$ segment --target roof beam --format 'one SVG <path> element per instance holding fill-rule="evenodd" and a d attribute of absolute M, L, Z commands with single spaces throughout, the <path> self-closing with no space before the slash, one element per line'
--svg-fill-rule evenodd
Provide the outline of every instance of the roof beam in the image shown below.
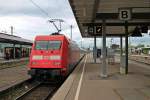
<path fill-rule="evenodd" d="M 106 34 L 107 37 L 116 37 L 125 36 L 125 34 L 121 33 L 123 34 Z M 86 37 L 91 37 L 92 35 L 92 37 L 96 36 L 97 37 L 101 37 L 103 35 L 101 34 L 88 34 L 88 36 L 85 36 L 85 34 L 82 35 Z"/>
<path fill-rule="evenodd" d="M 150 22 L 128 22 L 128 26 L 137 26 L 140 25 L 138 26 L 143 25 L 150 26 Z M 113 22 L 115 23 L 111 22 L 113 23 L 108 23 L 107 21 L 106 26 L 125 26 L 125 23 L 119 23 L 117 22 L 118 23 Z M 101 23 L 82 23 L 83 26 L 94 26 L 92 25 L 97 26 L 101 26 L 103 24 Z"/>
<path fill-rule="evenodd" d="M 119 15 L 119 13 L 96 13 L 96 18 L 97 20 L 104 19 L 118 19 Z M 132 13 L 132 19 L 150 19 L 150 13 Z"/>
<path fill-rule="evenodd" d="M 101 0 L 95 0 L 94 3 L 94 5 L 92 17 L 92 22 L 95 22 L 96 14 L 96 13 L 98 10 L 99 5 L 100 1 Z"/>

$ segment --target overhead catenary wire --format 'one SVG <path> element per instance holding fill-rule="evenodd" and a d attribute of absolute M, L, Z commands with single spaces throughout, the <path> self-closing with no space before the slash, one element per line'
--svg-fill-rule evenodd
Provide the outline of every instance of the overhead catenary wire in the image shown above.
<path fill-rule="evenodd" d="M 29 0 L 33 5 L 37 7 L 40 11 L 48 17 L 50 18 L 49 14 L 44 10 L 37 4 L 32 0 Z"/>
<path fill-rule="evenodd" d="M 55 20 L 53 19 L 49 16 L 48 12 L 47 12 L 43 9 L 36 3 L 32 0 L 29 0 L 32 4 L 38 8 L 44 15 L 50 19 Z M 72 26 L 72 25 L 67 22 L 63 20 L 63 22 L 65 22 L 69 27 Z M 53 24 L 56 28 L 56 24 L 55 26 L 53 21 Z M 60 30 L 58 31 L 61 31 L 61 27 L 60 25 Z M 65 15 L 64 13 L 63 15 Z M 73 26 L 72 28 L 74 28 Z M 57 28 L 57 30 L 58 30 L 58 29 Z"/>
<path fill-rule="evenodd" d="M 71 29 L 71 31 L 74 27 L 75 28 L 73 24 L 67 23 L 69 22 L 65 21 L 69 19 L 65 19 L 68 17 L 64 11 L 66 10 L 64 10 L 61 14 L 61 16 L 64 16 L 64 19 L 60 18 L 63 20 L 64 24 L 66 24 L 65 28 L 63 25 L 63 31 L 68 30 L 66 29 Z M 69 5 L 69 4 L 68 0 L 64 0 L 63 2 L 64 2 Z M 62 6 L 62 4 L 59 4 L 61 5 L 57 5 L 61 8 L 65 5 Z M 65 6 L 67 10 L 68 9 L 71 7 L 67 6 L 69 7 Z M 72 25 L 72 29 L 71 27 Z M 70 11 L 71 13 L 71 10 Z M 56 20 L 57 20 L 57 19 L 56 18 Z"/>
<path fill-rule="evenodd" d="M 38 8 L 44 15 L 50 19 L 51 19 L 51 18 L 48 13 L 49 12 L 47 12 L 43 9 L 36 3 L 32 0 L 29 0 L 32 4 Z M 54 30 L 51 28 L 50 26 L 51 30 Z"/>
<path fill-rule="evenodd" d="M 48 13 L 44 10 L 37 4 L 32 0 L 30 0 L 32 4 L 36 6 L 38 9 L 39 7 L 39 10 L 45 14 L 49 19 L 51 19 Z M 54 22 L 55 21 L 50 21 L 55 27 L 57 29 L 58 33 L 61 29 L 58 29 L 58 28 Z M 53 19 L 52 18 L 52 20 L 53 20 Z"/>

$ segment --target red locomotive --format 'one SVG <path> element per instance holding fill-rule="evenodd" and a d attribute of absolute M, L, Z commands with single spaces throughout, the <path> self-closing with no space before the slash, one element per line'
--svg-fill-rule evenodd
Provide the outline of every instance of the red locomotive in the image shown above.
<path fill-rule="evenodd" d="M 64 35 L 60 35 L 56 34 L 58 35 L 46 35 L 36 36 L 34 44 L 33 44 L 31 53 L 30 57 L 29 68 L 28 72 L 32 77 L 43 76 L 52 76 L 50 77 L 60 76 L 64 77 L 74 68 L 75 64 L 79 61 L 80 57 L 80 50 L 76 43 L 72 41 L 65 36 Z"/>

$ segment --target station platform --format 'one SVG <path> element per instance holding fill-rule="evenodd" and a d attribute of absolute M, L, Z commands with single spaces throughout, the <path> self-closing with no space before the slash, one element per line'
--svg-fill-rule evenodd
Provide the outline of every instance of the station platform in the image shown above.
<path fill-rule="evenodd" d="M 13 59 L 8 60 L 4 59 L 0 59 L 0 71 L 2 69 L 14 67 L 22 65 L 26 65 L 28 63 L 29 59 L 29 57 L 23 57 L 25 58 Z"/>
<path fill-rule="evenodd" d="M 0 64 L 10 63 L 15 62 L 24 61 L 29 60 L 29 57 L 23 57 L 25 58 L 13 59 L 8 60 L 4 59 L 0 59 Z"/>
<path fill-rule="evenodd" d="M 27 67 L 24 65 L 22 66 L 15 67 L 3 69 L 0 70 L 0 91 L 2 91 L 12 86 L 25 80 L 31 77 L 27 74 Z"/>
<path fill-rule="evenodd" d="M 95 64 L 92 59 L 92 54 L 87 54 L 84 58 L 78 65 L 68 78 L 65 80 L 64 84 L 63 84 L 52 98 L 51 100 L 150 100 L 150 66 L 133 61 L 129 61 L 129 73 L 126 75 L 121 75 L 119 72 L 120 64 L 118 59 L 114 59 L 117 61 L 115 64 L 108 64 L 107 67 L 107 71 L 108 77 L 106 78 L 101 78 L 100 76 L 101 66 L 101 62 L 100 60 Z"/>

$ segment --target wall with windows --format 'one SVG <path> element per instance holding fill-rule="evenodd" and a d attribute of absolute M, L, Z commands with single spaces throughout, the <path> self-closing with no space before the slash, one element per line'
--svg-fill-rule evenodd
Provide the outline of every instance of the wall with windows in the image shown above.
<path fill-rule="evenodd" d="M 29 45 L 23 45 L 17 44 L 14 46 L 13 44 L 7 43 L 0 43 L 0 59 L 9 59 L 18 58 L 25 57 L 29 57 L 31 50 L 31 46 Z M 15 50 L 15 54 L 14 52 Z"/>
<path fill-rule="evenodd" d="M 5 47 L 13 47 L 13 44 L 7 43 L 0 43 L 0 59 L 3 59 L 5 55 Z"/>

